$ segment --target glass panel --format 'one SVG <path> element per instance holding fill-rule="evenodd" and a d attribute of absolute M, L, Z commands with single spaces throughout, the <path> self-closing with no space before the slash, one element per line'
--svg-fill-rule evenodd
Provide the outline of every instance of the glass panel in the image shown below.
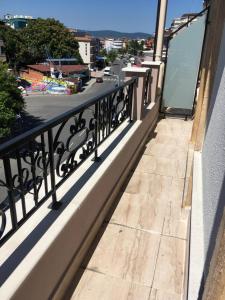
<path fill-rule="evenodd" d="M 163 103 L 164 107 L 192 110 L 194 99 L 197 80 L 204 36 L 206 15 L 204 15 L 199 17 L 187 27 L 183 28 L 170 42 L 168 53 L 168 57 L 163 95 Z"/>

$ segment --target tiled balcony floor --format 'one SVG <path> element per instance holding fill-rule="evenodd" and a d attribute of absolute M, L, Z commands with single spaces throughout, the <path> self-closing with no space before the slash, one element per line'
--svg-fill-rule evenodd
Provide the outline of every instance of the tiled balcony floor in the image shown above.
<path fill-rule="evenodd" d="M 188 146 L 192 126 L 192 122 L 178 119 L 171 119 L 167 118 L 159 121 L 152 138 L 148 141 L 145 150 L 114 212 L 102 228 L 96 243 L 91 252 L 90 257 L 83 265 L 81 269 L 82 274 L 78 283 L 69 298 L 75 300 L 171 300 L 182 299 L 183 287 L 188 211 L 181 208 L 183 194 Z"/>

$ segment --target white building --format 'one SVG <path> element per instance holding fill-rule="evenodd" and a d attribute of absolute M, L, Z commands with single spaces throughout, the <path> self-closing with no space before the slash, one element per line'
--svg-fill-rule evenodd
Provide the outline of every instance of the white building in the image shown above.
<path fill-rule="evenodd" d="M 177 29 L 181 26 L 185 24 L 195 17 L 198 14 L 194 13 L 185 13 L 187 14 L 183 14 L 181 17 L 177 18 L 174 19 L 171 25 L 171 30 L 174 31 Z M 192 21 L 196 21 L 196 19 L 195 19 Z"/>
<path fill-rule="evenodd" d="M 114 40 L 113 43 L 113 49 L 118 50 L 118 49 L 122 49 L 123 47 L 123 41 L 119 40 Z"/>
<path fill-rule="evenodd" d="M 124 42 L 122 40 L 106 39 L 105 42 L 105 47 L 104 47 L 108 53 L 111 50 L 118 50 L 123 48 L 124 46 Z"/>
<path fill-rule="evenodd" d="M 77 42 L 78 40 L 79 46 L 79 52 L 84 63 L 89 65 L 90 68 L 92 62 L 91 59 L 91 37 L 87 36 L 83 36 L 85 37 L 76 37 Z"/>
<path fill-rule="evenodd" d="M 104 47 L 108 53 L 110 51 L 113 49 L 113 44 L 114 40 L 112 39 L 106 39 L 105 41 L 105 45 Z"/>
<path fill-rule="evenodd" d="M 77 41 L 79 45 L 79 52 L 84 63 L 88 65 L 90 67 L 94 66 L 96 59 L 96 55 L 98 54 L 100 47 L 100 42 L 99 40 L 94 38 L 89 35 L 73 31 L 69 30 L 74 33 L 75 38 Z"/>

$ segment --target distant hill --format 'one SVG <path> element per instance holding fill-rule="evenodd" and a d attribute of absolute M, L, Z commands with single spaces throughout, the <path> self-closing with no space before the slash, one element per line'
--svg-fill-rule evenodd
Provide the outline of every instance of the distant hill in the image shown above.
<path fill-rule="evenodd" d="M 114 31 L 108 30 L 102 30 L 98 31 L 85 31 L 88 33 L 93 36 L 97 38 L 116 38 L 114 39 L 120 38 L 137 39 L 146 39 L 151 36 L 153 36 L 150 34 L 141 32 L 131 33 L 126 33 Z"/>

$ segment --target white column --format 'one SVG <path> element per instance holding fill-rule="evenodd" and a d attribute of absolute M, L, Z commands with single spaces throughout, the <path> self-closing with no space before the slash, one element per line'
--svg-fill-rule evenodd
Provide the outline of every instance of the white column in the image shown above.
<path fill-rule="evenodd" d="M 162 55 L 163 46 L 163 42 L 165 26 L 167 10 L 167 4 L 168 0 L 161 0 L 160 10 L 159 19 L 158 32 L 156 33 L 157 35 L 156 55 L 155 58 L 156 61 L 161 61 Z"/>

